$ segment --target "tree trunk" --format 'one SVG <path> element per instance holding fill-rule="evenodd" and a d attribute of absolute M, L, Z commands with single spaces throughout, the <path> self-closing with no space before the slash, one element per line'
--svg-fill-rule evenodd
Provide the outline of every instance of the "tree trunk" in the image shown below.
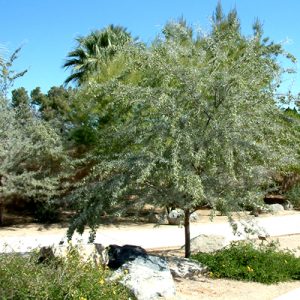
<path fill-rule="evenodd" d="M 191 250 L 190 235 L 190 210 L 188 209 L 187 208 L 184 212 L 184 220 L 185 238 L 185 258 L 189 258 L 191 254 Z"/>

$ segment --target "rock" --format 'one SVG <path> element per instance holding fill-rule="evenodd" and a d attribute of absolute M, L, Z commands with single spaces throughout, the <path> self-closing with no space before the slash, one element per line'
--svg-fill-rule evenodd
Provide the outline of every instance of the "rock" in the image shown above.
<path fill-rule="evenodd" d="M 108 252 L 108 248 L 103 246 L 102 244 L 98 243 L 94 243 L 94 244 L 96 251 L 97 255 L 94 256 L 97 262 L 104 266 L 107 265 L 108 265 L 109 261 Z"/>
<path fill-rule="evenodd" d="M 74 247 L 77 248 L 80 256 L 83 259 L 81 260 L 87 261 L 92 259 L 96 264 L 102 263 L 102 253 L 98 252 L 98 251 L 95 244 L 91 243 L 87 243 L 89 244 L 78 244 L 78 245 Z"/>
<path fill-rule="evenodd" d="M 190 215 L 190 222 L 197 222 L 199 220 L 199 216 L 197 212 L 196 211 L 194 212 Z"/>
<path fill-rule="evenodd" d="M 279 204 L 270 204 L 272 205 L 267 205 L 268 209 L 272 212 L 275 213 L 280 211 L 284 211 L 284 209 L 283 205 Z"/>
<path fill-rule="evenodd" d="M 149 223 L 161 224 L 162 225 L 168 224 L 168 220 L 166 215 L 165 214 L 151 213 L 149 216 L 149 220 L 148 218 Z"/>
<path fill-rule="evenodd" d="M 37 261 L 39 263 L 48 263 L 54 260 L 55 258 L 54 252 L 52 248 L 53 247 L 47 247 L 45 246 L 40 248 Z"/>
<path fill-rule="evenodd" d="M 105 247 L 99 243 L 90 243 L 88 244 L 79 244 L 75 247 L 78 251 L 81 258 L 84 261 L 92 260 L 96 265 L 101 265 L 110 267 L 112 269 L 116 269 L 126 262 L 133 260 L 139 256 L 147 256 L 146 251 L 142 248 L 138 246 L 128 245 L 120 246 L 116 245 L 112 245 Z M 69 250 L 69 246 L 65 245 L 61 245 L 52 248 L 54 253 L 55 257 L 66 257 Z"/>
<path fill-rule="evenodd" d="M 173 210 L 168 214 L 167 219 L 169 225 L 182 225 L 184 220 L 184 211 L 181 209 L 176 209 L 174 210 Z M 193 212 L 190 216 L 190 221 L 192 222 L 196 222 L 199 220 L 199 216 L 198 216 L 197 212 Z"/>
<path fill-rule="evenodd" d="M 114 245 L 109 245 L 107 252 L 108 258 L 108 267 L 112 269 L 117 269 L 125 263 L 129 261 L 133 261 L 134 260 L 138 257 L 143 257 L 143 258 L 147 257 L 147 254 L 145 250 L 141 247 L 133 245 L 126 245 L 122 246 Z"/>
<path fill-rule="evenodd" d="M 122 265 L 113 275 L 109 280 L 118 280 L 122 284 L 132 291 L 138 300 L 155 300 L 157 299 L 171 297 L 175 295 L 175 285 L 168 265 L 165 259 L 155 256 L 148 255 L 147 257 L 139 256 L 135 259 Z"/>
<path fill-rule="evenodd" d="M 79 243 L 75 246 L 71 246 L 75 249 L 77 249 L 81 259 L 84 261 L 88 261 L 92 260 L 96 265 L 103 265 L 103 266 L 107 265 L 108 261 L 107 248 L 106 248 L 101 244 L 97 243 L 93 244 L 94 243 L 83 244 Z M 68 245 L 58 245 L 52 247 L 54 255 L 59 258 L 65 258 L 70 250 L 70 246 Z"/>
<path fill-rule="evenodd" d="M 189 259 L 185 258 L 171 257 L 167 257 L 168 266 L 169 266 L 171 273 L 174 278 L 183 278 L 192 279 L 200 275 L 206 274 L 208 271 L 208 267 L 196 261 Z"/>
<path fill-rule="evenodd" d="M 284 200 L 280 203 L 282 204 L 276 203 L 270 204 L 266 204 L 263 206 L 255 207 L 250 214 L 256 216 L 254 217 L 258 217 L 261 214 L 266 213 L 270 213 L 270 212 L 274 213 L 279 212 L 285 210 L 292 210 L 293 208 L 292 204 L 287 200 Z"/>
<path fill-rule="evenodd" d="M 286 200 L 283 204 L 284 209 L 287 210 L 293 210 L 294 208 L 290 201 Z"/>
<path fill-rule="evenodd" d="M 255 217 L 259 217 L 259 212 L 256 210 L 252 210 L 250 213 L 250 215 L 253 215 Z"/>
<path fill-rule="evenodd" d="M 183 221 L 184 215 L 184 211 L 180 209 L 175 209 L 170 212 L 167 217 L 169 225 L 181 225 Z"/>
<path fill-rule="evenodd" d="M 191 250 L 193 253 L 202 252 L 208 253 L 213 252 L 219 250 L 223 248 L 228 244 L 226 241 L 225 237 L 221 235 L 205 235 L 203 234 L 191 239 Z"/>
<path fill-rule="evenodd" d="M 260 213 L 261 214 L 267 213 L 267 208 L 265 206 L 257 205 L 252 209 L 252 212 L 251 210 L 250 215 L 254 215 L 255 217 L 259 217 Z"/>

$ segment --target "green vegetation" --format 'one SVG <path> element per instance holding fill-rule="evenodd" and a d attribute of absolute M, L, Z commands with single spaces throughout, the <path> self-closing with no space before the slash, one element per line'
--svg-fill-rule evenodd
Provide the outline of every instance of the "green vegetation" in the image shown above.
<path fill-rule="evenodd" d="M 62 192 L 63 188 L 62 179 L 66 174 L 68 169 L 66 164 L 67 160 L 67 155 L 64 151 L 62 140 L 55 129 L 48 123 L 35 117 L 30 111 L 21 108 L 11 109 L 5 104 L 0 107 L 1 110 L 0 115 L 0 138 L 1 142 L 0 147 L 0 176 L 1 180 L 0 191 L 0 204 L 5 205 L 16 198 L 20 203 L 33 202 L 47 202 L 52 200 Z M 2 218 L 0 213 L 0 224 Z"/>
<path fill-rule="evenodd" d="M 226 248 L 210 254 L 208 253 L 199 253 L 191 256 L 193 258 L 209 267 L 210 272 L 209 275 L 213 278 L 228 278 L 238 280 L 253 281 L 268 284 L 294 280 L 300 280 L 300 258 L 296 257 L 291 251 L 285 250 L 279 250 L 275 243 L 257 246 L 249 242 L 235 242 Z"/>
<path fill-rule="evenodd" d="M 184 210 L 186 257 L 190 255 L 189 215 L 204 204 L 214 208 L 221 207 L 227 215 L 252 204 L 262 205 L 264 195 L 276 170 L 287 164 L 295 161 L 295 152 L 292 146 L 295 139 L 282 121 L 283 113 L 276 105 L 276 93 L 283 71 L 276 57 L 284 56 L 294 62 L 294 58 L 285 52 L 281 46 L 264 38 L 261 26 L 257 21 L 253 26 L 253 33 L 251 37 L 243 35 L 237 14 L 234 10 L 225 15 L 219 5 L 214 15 L 211 30 L 208 35 L 201 35 L 183 20 L 167 23 L 160 36 L 149 46 L 128 44 L 97 72 L 90 76 L 81 87 L 74 100 L 75 113 L 85 117 L 85 124 L 96 138 L 85 163 L 93 166 L 83 182 L 70 196 L 77 209 L 68 232 L 70 238 L 75 230 L 82 232 L 87 224 L 94 232 L 101 220 L 101 211 L 123 214 L 131 204 L 136 211 L 147 203 L 159 207 L 176 207 Z M 126 201 L 131 195 L 135 195 L 135 201 Z"/>
<path fill-rule="evenodd" d="M 13 64 L 18 57 L 20 50 L 21 52 L 21 47 L 20 47 L 13 52 L 8 59 L 4 59 L 4 58 L 0 56 L 0 97 L 6 97 L 10 88 L 12 87 L 15 80 L 20 77 L 25 76 L 23 75 L 27 73 L 27 69 L 20 72 L 15 71 L 11 68 Z"/>
<path fill-rule="evenodd" d="M 119 26 L 110 25 L 102 30 L 93 31 L 87 36 L 83 37 L 79 37 L 76 39 L 77 45 L 75 49 L 68 53 L 68 57 L 63 66 L 65 68 L 71 68 L 72 74 L 64 81 L 67 83 L 73 81 L 80 85 L 89 80 L 88 77 L 96 72 L 101 72 L 101 68 L 107 63 L 120 51 L 124 45 L 131 43 L 134 41 L 130 33 L 127 32 L 126 28 Z"/>
<path fill-rule="evenodd" d="M 292 186 L 290 190 L 286 193 L 287 200 L 289 200 L 295 209 L 300 209 L 300 183 L 296 183 L 296 184 Z"/>
<path fill-rule="evenodd" d="M 76 88 L 53 87 L 45 94 L 37 87 L 29 93 L 23 88 L 14 89 L 11 100 L 6 93 L 17 78 L 26 72 L 14 73 L 11 68 L 19 49 L 9 59 L 0 58 L 0 222 L 2 222 L 3 209 L 12 201 L 23 204 L 34 203 L 40 221 L 54 220 L 60 208 L 72 209 L 73 214 L 68 233 L 70 239 L 75 231 L 81 233 L 89 226 L 92 238 L 104 215 L 125 214 L 129 209 L 136 211 L 148 204 L 161 208 L 180 208 L 184 210 L 186 256 L 190 256 L 190 230 L 189 217 L 193 211 L 205 205 L 215 210 L 219 209 L 231 219 L 231 212 L 263 205 L 264 194 L 276 190 L 280 193 L 286 193 L 291 186 L 283 178 L 296 178 L 299 173 L 299 149 L 294 146 L 299 144 L 300 132 L 298 111 L 284 111 L 280 107 L 292 98 L 291 94 L 278 95 L 283 75 L 292 69 L 281 66 L 280 60 L 289 61 L 292 66 L 296 59 L 284 50 L 281 44 L 274 43 L 264 36 L 260 22 L 254 22 L 252 35 L 243 35 L 237 12 L 233 10 L 225 15 L 219 3 L 213 16 L 210 30 L 205 35 L 191 26 L 183 19 L 167 23 L 158 37 L 150 45 L 137 42 L 125 28 L 112 25 L 78 38 L 75 49 L 68 53 L 64 66 L 72 71 L 66 82 L 75 82 Z M 294 101 L 294 105 L 299 106 L 299 102 Z"/>
<path fill-rule="evenodd" d="M 77 249 L 71 247 L 65 259 L 49 261 L 42 263 L 37 263 L 38 254 L 34 254 L 29 257 L 21 256 L 17 254 L 0 254 L 0 299 L 7 300 L 11 299 L 18 300 L 34 299 L 41 300 L 52 299 L 50 300 L 72 299 L 80 300 L 93 299 L 122 300 L 135 299 L 124 287 L 116 283 L 107 281 L 110 275 L 109 271 L 95 265 L 92 259 L 85 262 L 80 257 Z"/>

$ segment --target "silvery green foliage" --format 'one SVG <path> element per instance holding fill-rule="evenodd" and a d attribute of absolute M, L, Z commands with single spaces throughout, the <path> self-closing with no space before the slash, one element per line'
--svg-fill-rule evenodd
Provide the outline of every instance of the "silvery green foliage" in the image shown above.
<path fill-rule="evenodd" d="M 66 161 L 66 153 L 63 148 L 61 138 L 50 124 L 37 118 L 27 105 L 20 105 L 14 108 L 9 103 L 7 96 L 8 89 L 12 87 L 15 80 L 19 77 L 23 76 L 27 71 L 18 73 L 10 69 L 11 68 L 20 51 L 20 47 L 6 60 L 0 56 L 0 164 L 0 223 L 3 223 L 3 209 L 7 203 L 13 199 L 36 201 L 45 201 L 50 200 L 58 196 L 63 190 L 62 178 L 68 173 L 64 168 Z"/>
<path fill-rule="evenodd" d="M 279 120 L 281 113 L 274 102 L 276 89 L 282 70 L 276 59 L 277 55 L 284 54 L 280 46 L 262 40 L 260 31 L 256 27 L 253 36 L 245 37 L 241 35 L 238 20 L 232 14 L 228 20 L 214 22 L 211 33 L 194 39 L 190 29 L 184 22 L 168 24 L 162 37 L 157 39 L 151 47 L 127 49 L 107 66 L 107 78 L 96 78 L 80 90 L 79 97 L 87 109 L 99 118 L 94 126 L 98 131 L 99 140 L 97 149 L 93 155 L 94 168 L 72 199 L 78 204 L 78 212 L 69 229 L 70 237 L 76 228 L 82 233 L 86 224 L 94 228 L 97 224 L 102 211 L 115 207 L 120 212 L 128 206 L 127 195 L 136 195 L 135 206 L 140 207 L 145 203 L 151 203 L 157 206 L 172 206 L 191 211 L 208 202 L 213 208 L 221 201 L 225 211 L 235 210 L 246 204 L 259 202 L 274 169 L 281 165 L 292 161 L 292 150 L 283 142 L 289 137 Z M 117 71 L 109 72 L 117 66 L 121 60 L 123 65 Z M 108 117 L 111 122 L 100 122 Z"/>
<path fill-rule="evenodd" d="M 0 53 L 0 94 L 2 97 L 6 97 L 10 88 L 13 86 L 15 80 L 20 77 L 25 76 L 23 75 L 27 73 L 27 70 L 21 71 L 22 72 L 17 72 L 11 69 L 12 66 L 14 62 L 18 57 L 20 50 L 21 52 L 21 47 L 19 47 L 6 59 L 3 54 Z M 0 44 L 0 50 L 3 50 L 3 46 L 2 48 Z"/>
<path fill-rule="evenodd" d="M 15 197 L 22 199 L 34 199 L 37 201 L 43 201 L 48 200 L 59 194 L 59 189 L 61 188 L 60 179 L 63 164 L 66 160 L 61 140 L 57 133 L 45 122 L 28 113 L 24 115 L 17 109 L 12 109 L 8 107 L 6 102 L 3 98 L 0 107 L 0 198 L 4 203 Z"/>

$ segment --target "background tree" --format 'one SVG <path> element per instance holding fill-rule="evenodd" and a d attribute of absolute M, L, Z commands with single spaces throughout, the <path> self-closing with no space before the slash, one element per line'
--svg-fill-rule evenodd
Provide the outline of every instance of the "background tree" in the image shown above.
<path fill-rule="evenodd" d="M 136 195 L 135 208 L 140 208 L 147 202 L 159 207 L 172 206 L 184 209 L 185 245 L 185 257 L 190 256 L 190 214 L 204 203 L 209 203 L 215 210 L 218 203 L 223 203 L 223 209 L 230 216 L 230 211 L 242 209 L 247 204 L 261 203 L 267 185 L 276 166 L 292 161 L 293 151 L 283 142 L 288 136 L 279 120 L 281 113 L 275 102 L 275 93 L 282 71 L 276 57 L 284 52 L 281 46 L 262 39 L 261 32 L 256 25 L 252 38 L 241 35 L 239 21 L 234 10 L 225 17 L 218 6 L 210 35 L 194 37 L 192 29 L 183 22 L 169 23 L 164 30 L 165 36 L 156 40 L 150 48 L 137 47 L 126 50 L 119 58 L 126 61 L 124 66 L 105 80 L 96 79 L 95 83 L 81 89 L 79 95 L 89 103 L 100 102 L 102 110 L 98 111 L 98 119 L 108 117 L 113 120 L 98 130 L 98 148 L 92 153 L 95 164 L 92 171 L 72 198 L 77 204 L 78 211 L 69 228 L 69 237 L 76 229 L 81 233 L 88 224 L 94 230 L 100 222 L 101 211 L 117 208 L 119 214 L 128 203 L 124 200 L 130 195 Z"/>
<path fill-rule="evenodd" d="M 66 167 L 67 158 L 62 141 L 55 128 L 51 127 L 51 124 L 37 117 L 28 107 L 29 101 L 28 95 L 23 87 L 13 91 L 11 104 L 7 96 L 7 89 L 13 85 L 15 79 L 25 74 L 25 72 L 19 73 L 10 70 L 19 50 L 18 49 L 7 62 L 3 60 L 2 71 L 0 75 L 0 167 L 0 224 L 3 224 L 3 216 L 4 208 L 11 200 L 18 199 L 24 202 L 29 201 L 44 203 L 52 200 L 59 195 L 63 188 L 62 179 L 68 170 Z"/>
<path fill-rule="evenodd" d="M 1 180 L 0 193 L 1 200 L 5 204 L 14 199 L 18 199 L 24 202 L 25 201 L 43 202 L 48 201 L 58 195 L 61 187 L 60 182 L 60 173 L 63 169 L 63 163 L 66 159 L 60 138 L 52 128 L 48 124 L 33 117 L 28 119 L 27 117 L 25 127 L 18 119 L 15 111 L 2 109 L 0 113 L 0 121 L 1 125 L 0 138 L 1 142 L 0 151 L 0 176 Z"/>
<path fill-rule="evenodd" d="M 300 116 L 295 106 L 293 109 L 287 108 L 283 110 L 283 116 L 281 120 L 282 124 L 293 138 L 291 140 L 287 139 L 281 143 L 289 144 L 293 147 L 296 154 L 298 158 L 294 163 L 285 165 L 281 168 L 277 170 L 273 177 L 274 183 L 267 196 L 267 200 L 271 201 L 277 197 L 283 199 L 290 201 L 294 208 L 300 208 L 300 171 L 299 158 L 300 152 L 298 147 L 300 139 Z"/>
<path fill-rule="evenodd" d="M 71 88 L 66 88 L 62 86 L 52 86 L 47 93 L 43 93 L 39 87 L 32 90 L 30 94 L 31 98 L 30 101 L 31 105 L 34 109 L 39 117 L 44 120 L 51 123 L 51 126 L 57 129 L 60 133 L 65 141 L 66 142 L 69 137 L 69 131 L 72 129 L 73 117 L 71 113 L 71 108 L 72 100 L 75 94 L 75 90 Z"/>
<path fill-rule="evenodd" d="M 66 89 L 62 86 L 56 87 L 58 86 L 52 86 L 46 94 L 42 93 L 40 88 L 38 87 L 31 91 L 31 105 L 36 106 L 37 110 L 40 114 L 43 119 L 48 121 L 59 117 L 62 118 L 66 118 L 70 110 L 70 104 L 73 90 L 70 88 Z"/>
<path fill-rule="evenodd" d="M 11 103 L 14 108 L 22 106 L 27 107 L 28 107 L 30 103 L 30 99 L 28 94 L 25 88 L 23 87 L 21 87 L 12 91 L 12 98 Z"/>
<path fill-rule="evenodd" d="M 72 81 L 80 85 L 86 80 L 88 76 L 96 72 L 101 72 L 101 67 L 107 63 L 117 52 L 121 50 L 124 45 L 135 42 L 134 40 L 124 27 L 118 26 L 111 25 L 101 30 L 93 31 L 87 36 L 83 37 L 79 37 L 76 39 L 77 43 L 76 49 L 68 53 L 67 59 L 63 66 L 65 68 L 71 68 L 71 74 L 65 81 L 66 84 Z"/>

